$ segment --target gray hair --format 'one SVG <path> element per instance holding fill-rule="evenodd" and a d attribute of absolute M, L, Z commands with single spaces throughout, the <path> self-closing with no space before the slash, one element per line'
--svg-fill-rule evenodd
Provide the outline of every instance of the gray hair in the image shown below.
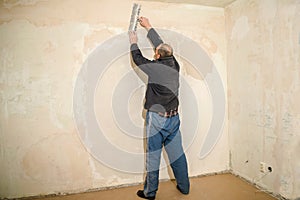
<path fill-rule="evenodd" d="M 172 56 L 173 54 L 173 50 L 171 46 L 167 44 L 163 43 L 164 44 L 160 44 L 157 48 L 158 54 L 159 54 L 161 58 L 168 57 Z"/>

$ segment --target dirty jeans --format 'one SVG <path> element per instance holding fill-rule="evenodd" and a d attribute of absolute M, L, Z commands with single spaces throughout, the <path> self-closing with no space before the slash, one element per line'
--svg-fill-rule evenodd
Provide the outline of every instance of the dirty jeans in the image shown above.
<path fill-rule="evenodd" d="M 155 196 L 158 189 L 159 179 L 159 171 L 162 148 L 164 146 L 174 175 L 176 179 L 177 185 L 182 193 L 188 194 L 190 186 L 188 175 L 187 163 L 185 155 L 182 146 L 181 134 L 179 129 L 180 125 L 180 120 L 178 115 L 168 118 L 163 117 L 158 114 L 154 112 L 148 111 L 146 117 L 146 133 L 147 137 L 146 160 L 146 172 L 147 170 L 146 178 L 144 186 L 144 193 L 146 197 L 151 197 Z"/>

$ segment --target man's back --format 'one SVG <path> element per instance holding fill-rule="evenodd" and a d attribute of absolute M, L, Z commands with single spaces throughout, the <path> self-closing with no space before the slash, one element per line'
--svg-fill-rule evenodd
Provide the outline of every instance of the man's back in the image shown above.
<path fill-rule="evenodd" d="M 136 65 L 143 71 L 148 75 L 148 83 L 147 87 L 146 96 L 145 109 L 157 112 L 164 112 L 172 110 L 177 110 L 179 103 L 178 99 L 179 79 L 179 72 L 180 68 L 178 63 L 173 55 L 166 57 L 161 58 L 152 61 L 144 58 L 141 52 L 136 44 L 131 45 L 131 52 L 132 58 Z M 161 44 L 163 44 L 161 39 L 153 28 L 149 30 L 147 37 L 152 41 L 153 46 L 157 48 Z"/>

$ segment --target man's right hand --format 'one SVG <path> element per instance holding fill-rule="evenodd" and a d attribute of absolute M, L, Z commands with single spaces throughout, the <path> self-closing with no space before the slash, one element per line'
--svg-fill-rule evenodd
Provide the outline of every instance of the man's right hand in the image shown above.
<path fill-rule="evenodd" d="M 150 23 L 148 18 L 144 17 L 140 17 L 139 20 L 141 26 L 145 28 L 149 31 L 152 27 Z"/>

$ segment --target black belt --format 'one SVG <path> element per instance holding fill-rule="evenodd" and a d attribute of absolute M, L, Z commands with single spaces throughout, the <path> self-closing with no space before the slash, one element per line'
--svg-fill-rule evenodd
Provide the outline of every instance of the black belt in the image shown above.
<path fill-rule="evenodd" d="M 178 114 L 178 110 L 176 109 L 174 110 L 173 110 L 166 112 L 158 112 L 159 115 L 163 117 L 168 118 L 175 116 Z"/>

